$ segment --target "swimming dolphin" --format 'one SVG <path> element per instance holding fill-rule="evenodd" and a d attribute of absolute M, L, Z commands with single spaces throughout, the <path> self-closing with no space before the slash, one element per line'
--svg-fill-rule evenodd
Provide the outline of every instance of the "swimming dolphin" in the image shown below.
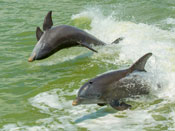
<path fill-rule="evenodd" d="M 71 47 L 76 46 L 82 46 L 87 48 L 95 52 L 98 52 L 90 46 L 90 44 L 99 45 L 104 45 L 106 44 L 92 35 L 84 31 L 72 26 L 66 25 L 62 25 L 54 27 L 51 26 L 53 26 L 52 17 L 52 11 L 49 11 L 44 20 L 43 27 L 44 33 L 38 26 L 36 29 L 36 37 L 38 41 L 34 48 L 32 53 L 28 60 L 30 62 L 34 61 L 35 60 L 40 60 L 46 58 L 50 56 L 56 52 L 62 49 Z M 124 38 L 118 38 L 112 43 L 117 43 Z"/>
<path fill-rule="evenodd" d="M 135 79 L 130 78 L 135 71 L 142 71 L 146 72 L 144 68 L 147 61 L 152 55 L 152 53 L 148 53 L 143 56 L 137 61 L 129 68 L 123 70 L 119 70 L 103 74 L 92 79 L 87 82 L 79 89 L 77 98 L 74 100 L 72 104 L 73 106 L 81 104 L 97 104 L 101 106 L 108 104 L 112 107 L 117 110 L 124 110 L 132 107 L 128 104 L 119 101 L 124 98 L 140 95 L 147 94 L 148 94 L 150 90 L 146 87 L 146 83 L 143 87 L 143 83 L 142 82 Z M 131 86 L 126 86 L 131 83 L 133 85 Z"/>

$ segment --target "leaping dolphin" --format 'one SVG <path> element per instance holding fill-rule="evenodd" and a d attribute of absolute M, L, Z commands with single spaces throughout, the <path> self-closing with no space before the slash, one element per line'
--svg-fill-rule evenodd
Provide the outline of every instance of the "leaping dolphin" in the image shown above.
<path fill-rule="evenodd" d="M 76 46 L 82 46 L 87 48 L 95 52 L 98 52 L 90 46 L 90 44 L 97 45 L 105 45 L 105 43 L 92 35 L 82 30 L 72 26 L 66 25 L 62 25 L 54 27 L 51 26 L 53 26 L 52 15 L 52 11 L 49 11 L 44 20 L 43 27 L 44 33 L 38 26 L 36 29 L 36 37 L 38 41 L 34 48 L 32 53 L 28 60 L 30 62 L 34 61 L 35 60 L 40 60 L 46 58 L 50 56 L 56 52 L 62 49 L 71 47 Z M 117 43 L 124 38 L 118 38 L 112 43 Z"/>
<path fill-rule="evenodd" d="M 92 79 L 87 82 L 79 89 L 77 98 L 74 100 L 72 104 L 73 106 L 81 104 L 97 104 L 101 106 L 108 104 L 112 107 L 117 110 L 124 110 L 132 107 L 131 106 L 131 105 L 119 101 L 123 98 L 132 97 L 139 95 L 147 94 L 149 93 L 149 89 L 140 82 L 134 79 L 127 79 L 133 72 L 138 71 L 142 71 L 146 72 L 144 68 L 147 61 L 152 55 L 152 53 L 148 53 L 143 56 L 137 61 L 129 68 L 123 70 L 119 70 L 103 74 Z M 132 86 L 125 86 L 129 84 L 130 84 L 131 82 Z"/>

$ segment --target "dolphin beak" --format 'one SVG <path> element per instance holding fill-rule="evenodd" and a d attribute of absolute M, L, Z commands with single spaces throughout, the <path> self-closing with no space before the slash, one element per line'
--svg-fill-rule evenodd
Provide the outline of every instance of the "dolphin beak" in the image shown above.
<path fill-rule="evenodd" d="M 35 46 L 32 52 L 30 58 L 29 56 L 28 62 L 31 62 L 38 59 L 39 54 L 40 56 L 40 52 L 42 45 L 42 43 L 38 42 Z"/>
<path fill-rule="evenodd" d="M 36 58 L 36 53 L 31 53 L 33 54 L 29 57 L 28 62 L 30 62 L 34 61 L 35 56 Z"/>
<path fill-rule="evenodd" d="M 78 105 L 78 100 L 77 99 L 73 101 L 72 104 L 74 106 Z"/>

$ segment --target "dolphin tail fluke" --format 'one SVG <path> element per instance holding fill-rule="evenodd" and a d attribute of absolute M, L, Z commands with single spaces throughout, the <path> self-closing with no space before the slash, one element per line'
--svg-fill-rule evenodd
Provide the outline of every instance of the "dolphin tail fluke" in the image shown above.
<path fill-rule="evenodd" d="M 121 40 L 125 39 L 122 37 L 120 37 L 118 38 L 114 41 L 110 44 L 118 44 Z"/>
<path fill-rule="evenodd" d="M 136 71 L 134 70 L 142 71 L 146 71 L 144 68 L 147 61 L 152 55 L 152 53 L 148 53 L 143 56 L 132 65 L 130 69 L 132 70 L 130 71 Z"/>
<path fill-rule="evenodd" d="M 49 29 L 53 26 L 52 15 L 52 11 L 49 11 L 47 15 L 45 17 L 43 25 L 43 29 L 44 31 Z"/>

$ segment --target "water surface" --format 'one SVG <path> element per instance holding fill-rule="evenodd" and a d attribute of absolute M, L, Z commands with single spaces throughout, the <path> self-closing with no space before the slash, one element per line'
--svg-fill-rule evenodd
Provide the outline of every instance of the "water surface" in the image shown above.
<path fill-rule="evenodd" d="M 46 130 L 84 131 L 88 130 L 93 131 L 104 131 L 108 130 L 115 131 L 134 131 L 138 130 L 153 131 L 167 130 L 171 131 L 175 130 L 175 82 L 175 8 L 175 1 L 171 0 L 162 1 L 152 0 L 132 0 L 128 1 L 124 0 L 98 0 L 94 1 L 84 0 L 52 0 L 36 1 L 32 0 L 28 1 L 18 0 L 0 0 L 0 7 L 0 73 L 0 129 L 3 131 L 9 130 L 13 131 L 34 130 L 38 131 L 42 130 Z M 151 83 L 152 87 L 150 95 L 135 99 L 127 99 L 126 101 L 134 107 L 130 110 L 122 111 L 117 111 L 108 106 L 100 107 L 96 105 L 84 105 L 73 107 L 71 103 L 76 96 L 78 90 L 87 80 L 105 72 L 127 67 L 137 60 L 141 56 L 151 51 L 154 54 L 147 63 L 146 68 L 148 74 L 143 77 Z M 103 47 L 95 47 L 100 53 L 94 53 L 84 48 L 78 47 L 63 50 L 44 60 L 28 63 L 27 60 L 36 42 L 35 33 L 36 26 L 42 27 L 43 20 L 48 11 L 53 10 L 53 19 L 54 25 L 66 24 L 75 26 L 89 32 L 108 44 Z M 109 44 L 118 37 L 126 38 L 118 45 Z M 161 89 L 156 86 L 160 85 Z"/>

